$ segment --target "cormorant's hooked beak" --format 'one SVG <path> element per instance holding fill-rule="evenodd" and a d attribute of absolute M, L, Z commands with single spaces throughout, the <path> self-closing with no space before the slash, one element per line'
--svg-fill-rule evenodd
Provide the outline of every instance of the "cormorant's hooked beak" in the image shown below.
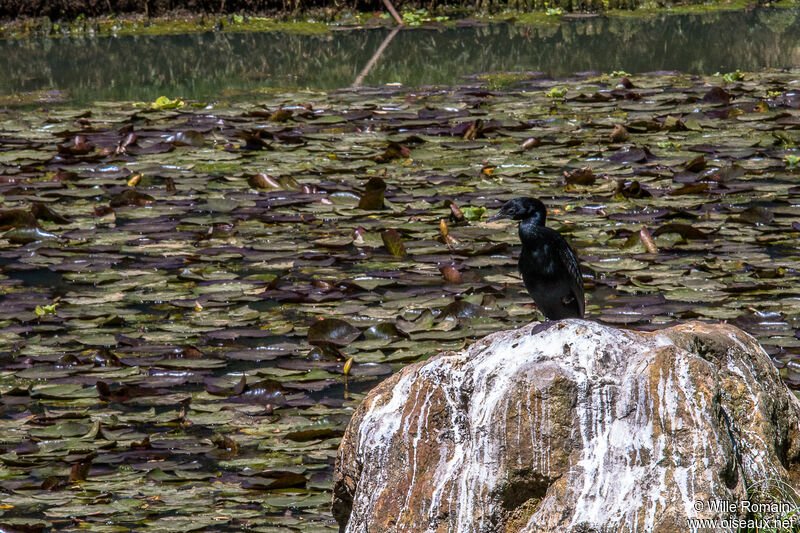
<path fill-rule="evenodd" d="M 499 211 L 499 212 L 492 216 L 487 219 L 487 221 L 493 221 L 503 219 L 507 219 L 511 218 L 508 214 L 503 212 L 504 211 Z"/>

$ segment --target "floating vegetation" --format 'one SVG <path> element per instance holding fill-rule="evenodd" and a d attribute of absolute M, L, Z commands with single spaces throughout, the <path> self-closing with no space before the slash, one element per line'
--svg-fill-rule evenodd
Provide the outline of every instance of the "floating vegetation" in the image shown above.
<path fill-rule="evenodd" d="M 727 74 L 722 75 L 722 78 L 725 82 L 732 83 L 739 81 L 744 80 L 745 76 L 741 71 L 737 69 L 736 71 L 725 73 Z"/>
<path fill-rule="evenodd" d="M 179 109 L 185 105 L 183 101 L 179 99 L 170 99 L 165 96 L 160 96 L 153 102 L 148 105 L 148 108 L 152 110 L 162 110 Z"/>
<path fill-rule="evenodd" d="M 563 99 L 566 95 L 569 89 L 562 87 L 553 87 L 546 92 L 545 91 L 545 95 L 550 98 L 555 100 L 558 99 Z"/>
<path fill-rule="evenodd" d="M 310 17 L 306 20 L 286 20 L 286 17 L 274 18 L 259 16 L 247 16 L 239 14 L 222 15 L 216 14 L 206 16 L 186 13 L 176 16 L 147 17 L 142 14 L 131 14 L 116 16 L 112 14 L 90 18 L 80 15 L 71 21 L 53 22 L 47 17 L 28 18 L 20 17 L 21 13 L 15 11 L 6 25 L 0 26 L 0 38 L 90 36 L 161 35 L 225 31 L 238 32 L 286 32 L 305 35 L 330 33 L 330 27 L 325 23 Z"/>
<path fill-rule="evenodd" d="M 442 15 L 438 16 L 432 15 L 425 9 L 418 9 L 414 10 L 403 11 L 401 16 L 404 24 L 410 26 L 418 26 L 427 22 L 442 22 L 447 21 L 450 17 Z M 382 14 L 381 18 L 388 18 L 388 14 Z"/>
<path fill-rule="evenodd" d="M 523 73 L 504 72 L 500 73 L 488 73 L 477 76 L 478 80 L 485 82 L 490 89 L 505 89 L 516 85 L 523 80 L 530 79 L 531 75 Z"/>
<path fill-rule="evenodd" d="M 377 381 L 409 364 L 445 350 L 458 350 L 489 333 L 522 325 L 539 317 L 517 274 L 518 237 L 514 225 L 485 221 L 505 200 L 522 195 L 538 196 L 548 205 L 548 225 L 561 232 L 581 257 L 587 296 L 586 317 L 608 324 L 649 330 L 689 319 L 728 320 L 760 339 L 790 386 L 800 387 L 800 297 L 799 270 L 800 202 L 794 140 L 800 127 L 799 71 L 749 73 L 736 83 L 694 76 L 585 76 L 568 80 L 524 79 L 513 89 L 497 90 L 479 82 L 448 88 L 381 87 L 354 91 L 269 93 L 248 101 L 157 109 L 125 103 L 5 110 L 0 116 L 0 432 L 0 526 L 9 530 L 80 529 L 89 530 L 173 530 L 336 531 L 329 511 L 331 478 L 337 445 L 355 405 Z"/>

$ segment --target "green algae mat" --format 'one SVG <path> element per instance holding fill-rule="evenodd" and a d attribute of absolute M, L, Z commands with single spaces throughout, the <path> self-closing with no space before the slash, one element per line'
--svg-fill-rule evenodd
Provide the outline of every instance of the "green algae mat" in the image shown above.
<path fill-rule="evenodd" d="M 623 73 L 558 81 L 526 76 L 488 76 L 469 85 L 411 90 L 396 87 L 257 96 L 246 103 L 195 103 L 163 98 L 149 104 L 98 103 L 88 107 L 0 111 L 0 527 L 4 531 L 335 531 L 328 507 L 336 447 L 354 407 L 373 384 L 406 365 L 445 350 L 458 350 L 486 334 L 526 324 L 538 317 L 516 271 L 517 237 L 514 225 L 484 221 L 503 201 L 519 195 L 537 195 L 549 206 L 549 225 L 563 233 L 581 257 L 587 291 L 587 317 L 606 324 L 649 330 L 690 319 L 730 322 L 757 336 L 791 386 L 800 385 L 800 292 L 797 241 L 800 231 L 800 70 L 704 77 L 671 74 L 627 76 Z"/>

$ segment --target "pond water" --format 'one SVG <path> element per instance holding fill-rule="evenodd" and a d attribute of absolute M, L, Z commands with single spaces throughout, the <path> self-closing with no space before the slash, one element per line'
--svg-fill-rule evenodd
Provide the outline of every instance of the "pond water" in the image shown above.
<path fill-rule="evenodd" d="M 502 71 L 540 71 L 556 78 L 584 70 L 643 72 L 657 70 L 673 70 L 698 74 L 788 66 L 800 63 L 800 23 L 796 9 L 764 9 L 696 15 L 660 15 L 647 18 L 597 17 L 568 20 L 546 26 L 503 24 L 431 29 L 411 28 L 397 32 L 363 82 L 372 85 L 396 82 L 409 86 L 459 83 L 469 74 Z M 83 37 L 0 41 L 0 95 L 53 88 L 66 93 L 66 99 L 77 104 L 101 100 L 152 100 L 163 94 L 196 100 L 267 87 L 327 89 L 349 87 L 390 32 L 387 28 L 355 31 L 337 31 L 322 35 L 292 35 L 273 33 L 217 33 L 107 38 Z"/>

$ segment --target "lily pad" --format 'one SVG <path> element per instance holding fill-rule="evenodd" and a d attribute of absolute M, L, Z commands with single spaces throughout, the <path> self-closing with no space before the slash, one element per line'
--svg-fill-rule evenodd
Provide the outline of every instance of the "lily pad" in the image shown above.
<path fill-rule="evenodd" d="M 326 344 L 331 344 L 337 346 L 346 346 L 362 335 L 361 330 L 340 319 L 325 319 L 315 322 L 308 330 L 308 342 L 315 345 Z"/>

